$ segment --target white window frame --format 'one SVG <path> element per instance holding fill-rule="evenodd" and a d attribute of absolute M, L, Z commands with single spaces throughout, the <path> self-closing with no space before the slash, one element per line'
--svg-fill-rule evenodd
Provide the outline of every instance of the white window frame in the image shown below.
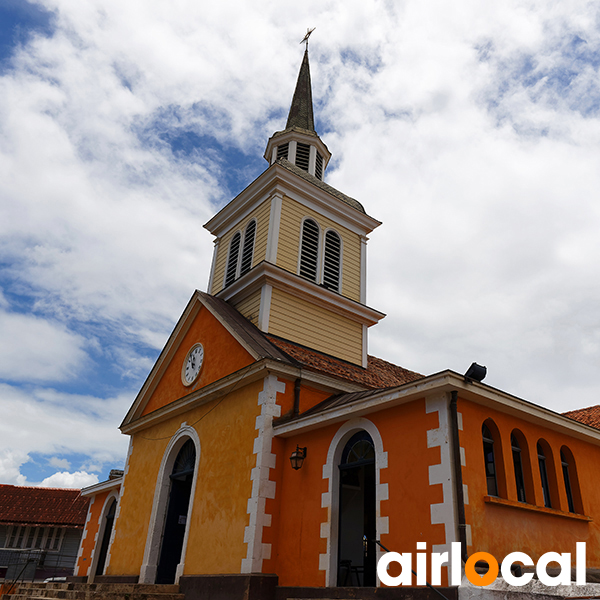
<path fill-rule="evenodd" d="M 62 527 L 48 526 L 11 525 L 7 527 L 4 549 L 15 550 L 27 549 L 51 552 L 60 552 L 66 529 Z M 16 533 L 14 540 L 16 542 L 21 540 L 20 544 L 9 545 L 15 531 Z M 27 545 L 32 530 L 34 530 L 34 535 L 32 539 L 32 546 Z M 36 545 L 39 539 L 40 530 L 43 530 L 40 545 Z M 48 540 L 50 540 L 50 546 L 47 548 Z"/>

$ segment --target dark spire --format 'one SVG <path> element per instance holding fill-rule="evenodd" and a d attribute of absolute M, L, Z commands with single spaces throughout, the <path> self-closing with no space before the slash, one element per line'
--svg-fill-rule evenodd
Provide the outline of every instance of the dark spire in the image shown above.
<path fill-rule="evenodd" d="M 292 101 L 286 126 L 286 130 L 293 127 L 298 127 L 315 133 L 313 112 L 312 97 L 310 73 L 308 57 L 308 49 L 306 49 L 300 69 L 296 87 Z"/>

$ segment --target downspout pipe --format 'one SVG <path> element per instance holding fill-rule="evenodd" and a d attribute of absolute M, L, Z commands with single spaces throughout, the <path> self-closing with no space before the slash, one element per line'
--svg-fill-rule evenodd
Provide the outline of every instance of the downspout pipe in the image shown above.
<path fill-rule="evenodd" d="M 294 402 L 293 407 L 292 416 L 296 416 L 299 414 L 300 406 L 300 398 L 301 382 L 301 378 L 296 378 L 294 386 Z"/>
<path fill-rule="evenodd" d="M 466 524 L 461 458 L 458 420 L 457 401 L 458 392 L 454 389 L 451 393 L 450 408 L 451 430 L 451 439 L 453 456 L 454 476 L 456 498 L 458 529 L 459 541 L 461 545 L 461 556 L 463 563 L 467 561 L 468 556 L 467 551 Z"/>

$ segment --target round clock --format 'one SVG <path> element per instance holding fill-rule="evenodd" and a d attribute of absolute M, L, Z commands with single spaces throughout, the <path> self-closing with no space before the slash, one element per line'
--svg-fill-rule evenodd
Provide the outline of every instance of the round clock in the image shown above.
<path fill-rule="evenodd" d="M 182 369 L 182 381 L 184 385 L 189 386 L 195 381 L 200 372 L 203 363 L 204 351 L 202 344 L 196 343 L 189 351 L 184 361 Z"/>

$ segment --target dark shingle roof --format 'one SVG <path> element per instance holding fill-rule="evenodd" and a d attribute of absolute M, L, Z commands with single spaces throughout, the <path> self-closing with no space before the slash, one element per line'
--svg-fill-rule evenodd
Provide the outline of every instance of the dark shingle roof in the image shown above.
<path fill-rule="evenodd" d="M 279 159 L 275 162 L 291 172 L 309 182 L 355 209 L 364 214 L 366 213 L 362 204 L 353 198 L 346 195 L 324 182 L 288 161 L 287 159 Z"/>
<path fill-rule="evenodd" d="M 595 428 L 600 429 L 600 405 L 598 405 L 589 407 L 566 412 L 561 414 L 564 416 L 582 423 Z"/>
<path fill-rule="evenodd" d="M 0 524 L 21 524 L 41 526 L 50 525 L 68 527 L 83 527 L 86 519 L 89 499 L 81 496 L 79 489 L 63 489 L 6 485 L 0 485 Z"/>
<path fill-rule="evenodd" d="M 297 127 L 314 132 L 314 122 L 311 83 L 308 56 L 308 51 L 306 49 L 300 69 L 298 78 L 287 121 L 286 128 Z"/>

